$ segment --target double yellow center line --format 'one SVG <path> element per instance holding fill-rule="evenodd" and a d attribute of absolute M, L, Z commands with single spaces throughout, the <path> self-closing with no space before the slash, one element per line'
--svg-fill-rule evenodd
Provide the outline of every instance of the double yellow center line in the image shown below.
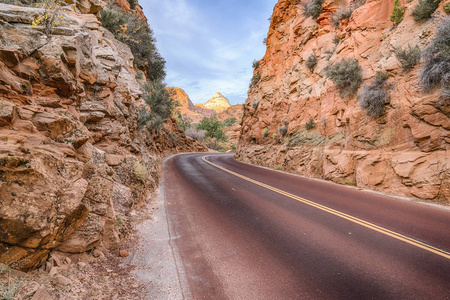
<path fill-rule="evenodd" d="M 365 227 L 376 231 L 402 241 L 412 245 L 436 254 L 448 259 L 450 259 L 450 252 L 438 248 L 428 244 L 404 235 L 398 233 L 385 228 L 363 220 L 325 206 L 306 199 L 284 191 L 255 180 L 232 171 L 211 162 L 206 159 L 205 155 L 202 160 L 211 165 L 226 172 L 242 179 L 260 186 L 285 196 L 329 213 Z"/>

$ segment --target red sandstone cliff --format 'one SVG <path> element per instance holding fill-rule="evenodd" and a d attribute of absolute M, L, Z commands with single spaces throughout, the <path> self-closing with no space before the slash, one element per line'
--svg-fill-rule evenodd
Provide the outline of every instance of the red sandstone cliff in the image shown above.
<path fill-rule="evenodd" d="M 61 10 L 66 22 L 65 27 L 55 27 L 51 37 L 47 38 L 40 29 L 31 27 L 34 16 L 43 9 L 0 4 L 0 262 L 25 270 L 37 267 L 46 259 L 49 251 L 56 249 L 63 252 L 80 253 L 97 247 L 103 249 L 116 249 L 122 234 L 129 224 L 128 219 L 131 210 L 143 204 L 159 182 L 161 156 L 179 151 L 203 151 L 207 149 L 180 132 L 173 119 L 166 122 L 160 132 L 137 126 L 140 109 L 146 106 L 133 64 L 133 56 L 128 46 L 116 40 L 112 34 L 102 27 L 95 14 L 101 9 L 101 3 L 96 1 L 78 1 L 69 8 Z"/>
<path fill-rule="evenodd" d="M 411 16 L 411 10 L 419 1 L 401 1 L 406 7 L 404 20 L 395 28 L 389 18 L 393 5 L 391 0 L 370 0 L 354 11 L 349 20 L 343 20 L 338 27 L 330 26 L 330 14 L 349 5 L 349 1 L 324 1 L 324 9 L 317 20 L 304 16 L 302 6 L 295 0 L 279 0 L 275 7 L 267 39 L 267 51 L 254 72 L 255 83 L 249 90 L 244 112 L 238 155 L 242 160 L 299 174 L 377 190 L 393 194 L 443 202 L 448 202 L 450 198 L 450 114 L 448 109 L 449 101 L 440 99 L 441 88 L 425 93 L 418 84 L 420 71 L 424 65 L 423 60 L 409 72 L 402 71 L 394 52 L 394 48 L 418 45 L 422 50 L 429 46 L 437 27 L 446 16 L 443 1 L 431 19 L 417 23 Z M 377 71 L 388 72 L 387 85 L 391 101 L 384 106 L 384 114 L 378 118 L 369 117 L 360 107 L 356 97 L 341 98 L 335 84 L 325 76 L 327 66 L 335 64 L 343 58 L 355 58 L 361 66 L 364 83 L 369 84 Z M 305 62 L 313 53 L 317 59 L 317 63 L 310 71 Z M 310 119 L 315 124 L 315 128 L 306 127 Z"/>

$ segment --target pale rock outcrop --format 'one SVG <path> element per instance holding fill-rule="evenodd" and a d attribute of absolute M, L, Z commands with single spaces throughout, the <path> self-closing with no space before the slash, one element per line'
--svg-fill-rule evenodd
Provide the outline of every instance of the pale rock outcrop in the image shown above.
<path fill-rule="evenodd" d="M 386 0 L 376 0 L 368 1 L 353 12 L 349 20 L 344 20 L 336 27 L 330 25 L 330 15 L 340 9 L 354 4 L 353 1 L 324 1 L 322 14 L 315 20 L 304 16 L 302 7 L 296 0 L 279 0 L 275 6 L 267 39 L 267 50 L 254 72 L 255 78 L 262 78 L 250 88 L 245 106 L 238 152 L 238 156 L 244 161 L 277 168 L 306 176 L 321 178 L 344 184 L 373 189 L 393 194 L 448 203 L 450 190 L 450 137 L 448 103 L 440 101 L 440 88 L 425 94 L 419 85 L 419 74 L 424 64 L 420 62 L 411 72 L 402 71 L 394 52 L 394 48 L 418 45 L 422 51 L 430 44 L 437 26 L 446 16 L 443 1 L 431 19 L 421 22 L 414 22 L 411 11 L 418 1 L 401 1 L 406 8 L 404 20 L 395 28 L 389 19 L 394 1 Z M 325 77 L 325 68 L 343 58 L 356 58 L 361 66 L 364 83 L 368 84 L 378 71 L 389 72 L 388 83 L 390 102 L 384 106 L 384 113 L 382 117 L 375 119 L 365 114 L 359 106 L 356 97 L 342 99 L 333 82 Z M 305 62 L 313 53 L 317 59 L 317 63 L 310 71 Z M 314 120 L 314 128 L 307 130 L 305 124 Z"/>
<path fill-rule="evenodd" d="M 218 113 L 222 112 L 231 107 L 231 106 L 227 98 L 226 98 L 219 92 L 218 92 L 210 99 L 204 104 L 204 107 L 215 111 Z"/>

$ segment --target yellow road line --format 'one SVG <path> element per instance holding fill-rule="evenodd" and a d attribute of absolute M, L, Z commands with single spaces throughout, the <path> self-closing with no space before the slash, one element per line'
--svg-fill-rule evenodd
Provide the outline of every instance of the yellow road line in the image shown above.
<path fill-rule="evenodd" d="M 450 252 L 438 248 L 428 244 L 377 225 L 333 209 L 306 199 L 284 191 L 252 179 L 213 163 L 207 160 L 205 155 L 202 160 L 213 166 L 242 179 L 250 182 L 275 192 L 293 199 L 321 210 L 345 219 L 357 224 L 384 234 L 415 246 L 436 254 L 448 259 L 450 259 Z"/>

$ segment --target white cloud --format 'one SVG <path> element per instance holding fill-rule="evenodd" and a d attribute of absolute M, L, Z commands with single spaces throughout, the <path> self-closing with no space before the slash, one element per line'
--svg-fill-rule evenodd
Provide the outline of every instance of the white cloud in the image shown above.
<path fill-rule="evenodd" d="M 162 1 L 148 0 L 141 4 L 158 41 L 157 45 L 162 55 L 167 61 L 167 74 L 166 81 L 168 85 L 180 87 L 186 91 L 194 103 L 202 103 L 211 98 L 216 92 L 220 92 L 229 98 L 232 103 L 243 103 L 247 95 L 248 85 L 252 76 L 252 61 L 263 56 L 265 49 L 262 40 L 267 35 L 268 25 L 267 18 L 272 10 L 276 0 L 249 0 L 245 2 L 218 0 L 209 3 L 193 0 L 168 0 Z"/>

